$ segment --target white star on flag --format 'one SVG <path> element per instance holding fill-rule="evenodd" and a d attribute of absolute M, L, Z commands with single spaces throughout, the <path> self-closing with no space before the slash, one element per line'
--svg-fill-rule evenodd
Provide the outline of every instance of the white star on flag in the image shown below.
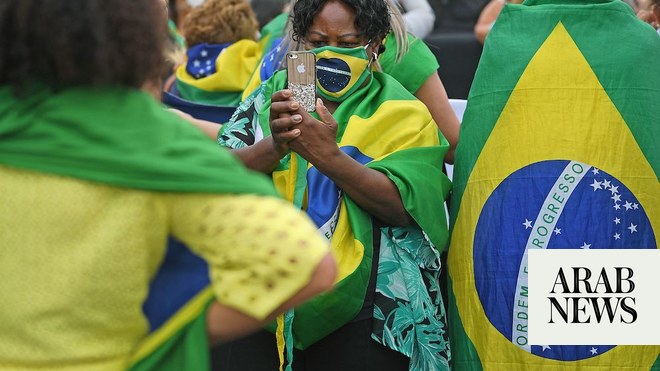
<path fill-rule="evenodd" d="M 207 57 L 208 53 L 206 50 L 202 50 L 200 54 L 202 58 L 203 56 L 204 58 Z"/>
<path fill-rule="evenodd" d="M 637 203 L 633 203 L 632 206 L 633 209 L 636 210 L 640 207 L 639 206 Z"/>
<path fill-rule="evenodd" d="M 616 186 L 612 185 L 609 189 L 612 193 L 613 194 L 618 193 L 618 186 Z"/>
<path fill-rule="evenodd" d="M 207 60 L 206 63 L 208 65 L 210 65 L 211 64 L 211 60 Z"/>
<path fill-rule="evenodd" d="M 602 184 L 605 189 L 609 189 L 611 187 L 611 183 L 607 180 L 603 180 Z"/>
<path fill-rule="evenodd" d="M 593 174 L 595 175 L 599 174 L 599 170 L 597 168 L 593 168 L 592 171 Z"/>
<path fill-rule="evenodd" d="M 525 218 L 525 222 L 523 223 L 521 223 L 525 226 L 525 230 L 526 229 L 532 228 L 532 222 L 526 219 Z"/>
<path fill-rule="evenodd" d="M 620 220 L 618 217 L 614 219 L 614 223 L 618 225 L 619 223 L 620 225 Z"/>
<path fill-rule="evenodd" d="M 620 210 L 621 207 L 620 204 L 616 204 L 615 202 L 614 209 L 619 210 Z"/>
<path fill-rule="evenodd" d="M 200 65 L 200 61 L 198 60 L 194 60 L 193 63 L 194 67 L 199 67 Z"/>
<path fill-rule="evenodd" d="M 561 229 L 557 228 L 556 229 L 555 227 L 554 232 L 556 235 L 561 234 Z"/>
<path fill-rule="evenodd" d="M 591 244 L 587 244 L 585 241 L 582 246 L 579 248 L 584 249 L 589 249 L 591 246 Z"/>
<path fill-rule="evenodd" d="M 620 239 L 620 235 L 619 233 L 615 233 L 613 237 L 615 240 L 619 240 Z"/>
<path fill-rule="evenodd" d="M 592 184 L 589 186 L 593 187 L 595 193 L 596 190 L 602 189 L 601 186 L 601 182 L 599 182 L 595 179 L 594 179 Z"/>
<path fill-rule="evenodd" d="M 598 349 L 593 347 L 590 350 L 591 354 L 594 355 L 598 352 Z"/>
<path fill-rule="evenodd" d="M 612 194 L 614 195 L 610 198 L 616 202 L 620 202 L 621 200 L 621 195 L 619 194 Z"/>
<path fill-rule="evenodd" d="M 547 349 L 551 349 L 551 347 L 547 345 L 542 345 L 542 351 L 545 351 Z"/>
<path fill-rule="evenodd" d="M 635 232 L 637 232 L 637 225 L 634 225 L 632 222 L 629 227 L 626 228 L 629 229 L 631 234 Z"/>
<path fill-rule="evenodd" d="M 626 201 L 624 205 L 624 208 L 627 210 L 629 210 L 633 208 L 632 205 L 633 204 L 628 201 Z"/>

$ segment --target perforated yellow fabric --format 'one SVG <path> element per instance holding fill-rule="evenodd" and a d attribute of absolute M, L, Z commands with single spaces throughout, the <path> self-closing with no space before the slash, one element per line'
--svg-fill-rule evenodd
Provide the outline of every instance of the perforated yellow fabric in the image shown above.
<path fill-rule="evenodd" d="M 294 209 L 286 201 L 256 196 L 224 197 L 221 202 L 202 196 L 189 196 L 172 202 L 174 234 L 210 262 L 211 277 L 218 300 L 256 318 L 263 319 L 283 302 L 306 284 L 318 262 L 328 251 L 326 240 L 320 236 L 315 227 L 301 212 Z"/>
<path fill-rule="evenodd" d="M 167 234 L 173 234 L 210 262 L 213 287 L 220 301 L 259 318 L 273 310 L 308 281 L 313 269 L 327 251 L 326 243 L 317 235 L 311 223 L 280 201 L 256 196 L 218 196 L 157 193 L 123 189 L 0 166 L 0 299 L 0 369 L 124 370 L 137 343 L 147 335 L 148 326 L 141 309 L 148 292 L 149 284 L 163 258 Z M 263 227 L 264 221 L 274 221 Z"/>

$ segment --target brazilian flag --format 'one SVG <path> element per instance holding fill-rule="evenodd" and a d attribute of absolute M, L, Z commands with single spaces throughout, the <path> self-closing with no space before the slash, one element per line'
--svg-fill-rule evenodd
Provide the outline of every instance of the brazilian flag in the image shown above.
<path fill-rule="evenodd" d="M 660 39 L 651 27 L 638 20 L 627 5 L 617 0 L 528 0 L 524 4 L 505 6 L 487 40 L 468 100 L 456 154 L 451 238 L 448 261 L 450 280 L 450 335 L 454 370 L 505 369 L 509 370 L 568 369 L 600 370 L 621 369 L 647 370 L 660 368 L 660 346 L 619 346 L 608 344 L 577 346 L 556 344 L 533 345 L 528 342 L 527 279 L 525 256 L 534 232 L 545 232 L 537 247 L 552 249 L 657 249 L 660 224 Z M 552 211 L 557 215 L 551 225 L 540 229 L 539 218 L 560 181 L 571 179 L 571 185 L 560 198 L 566 201 Z"/>
<path fill-rule="evenodd" d="M 244 39 L 230 44 L 199 44 L 188 49 L 186 63 L 177 68 L 175 84 L 179 94 L 184 99 L 195 102 L 213 105 L 238 106 L 241 100 L 242 92 L 261 57 L 261 51 L 256 41 Z"/>

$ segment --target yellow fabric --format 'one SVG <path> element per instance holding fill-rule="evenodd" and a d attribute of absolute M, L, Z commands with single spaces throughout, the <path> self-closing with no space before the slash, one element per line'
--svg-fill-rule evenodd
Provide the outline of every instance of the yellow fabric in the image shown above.
<path fill-rule="evenodd" d="M 155 351 L 170 338 L 183 328 L 187 324 L 191 322 L 201 314 L 206 308 L 209 301 L 213 299 L 213 292 L 211 286 L 203 290 L 182 308 L 179 311 L 176 316 L 171 318 L 148 337 L 139 343 L 136 350 L 131 357 L 130 365 L 135 365 Z"/>
<path fill-rule="evenodd" d="M 350 143 L 360 148 L 361 152 L 377 161 L 397 150 L 416 147 L 421 145 L 430 146 L 439 145 L 439 140 L 437 127 L 430 114 L 424 104 L 417 100 L 384 101 L 376 112 L 370 117 L 362 118 L 356 115 L 350 118 L 350 122 L 338 146 Z M 392 125 L 391 122 L 408 121 L 406 120 L 426 123 L 421 131 L 418 126 L 410 126 Z M 381 138 L 396 137 L 403 139 L 396 141 L 386 141 Z"/>
<path fill-rule="evenodd" d="M 216 73 L 203 78 L 197 79 L 187 73 L 185 63 L 181 65 L 177 68 L 176 75 L 177 79 L 187 84 L 206 91 L 215 92 L 219 91 L 228 92 L 237 92 L 242 91 L 248 82 L 253 71 L 256 67 L 261 57 L 261 52 L 256 41 L 250 40 L 240 40 L 224 49 L 216 61 Z"/>
<path fill-rule="evenodd" d="M 283 201 L 266 197 L 160 193 L 119 188 L 0 166 L 0 270 L 2 277 L 0 288 L 0 369 L 30 370 L 45 369 L 72 370 L 124 370 L 141 340 L 148 334 L 148 323 L 142 312 L 142 305 L 147 295 L 149 284 L 164 256 L 167 235 L 172 234 L 209 262 L 214 294 L 220 302 L 260 319 L 264 318 L 308 282 L 312 272 L 328 249 L 325 241 L 316 234 L 314 225 Z"/>
<path fill-rule="evenodd" d="M 560 23 L 534 56 L 512 93 L 471 174 L 464 194 L 452 237 L 449 253 L 448 269 L 453 281 L 459 312 L 469 315 L 462 317 L 467 335 L 472 339 L 482 364 L 509 370 L 585 368 L 591 370 L 631 369 L 630 360 L 636 359 L 636 369 L 649 369 L 656 359 L 660 347 L 642 346 L 618 346 L 601 356 L 570 362 L 541 358 L 527 352 L 506 340 L 488 320 L 480 303 L 474 281 L 474 266 L 458 259 L 473 255 L 472 246 L 476 223 L 488 197 L 499 184 L 491 179 L 505 179 L 508 175 L 530 163 L 568 158 L 585 163 L 606 171 L 619 179 L 626 179 L 626 186 L 637 196 L 647 212 L 654 230 L 660 230 L 660 209 L 651 207 L 660 197 L 657 178 L 625 122 L 605 91 L 588 63 L 562 24 Z M 542 127 L 540 132 L 531 133 L 520 130 L 520 122 L 550 122 L 554 125 Z M 566 137 L 580 138 L 573 141 L 584 145 L 571 148 L 552 145 Z M 578 87 L 570 97 L 565 96 L 566 87 Z M 586 102 L 597 101 L 596 105 L 582 105 Z M 497 162 L 481 160 L 497 158 Z M 617 138 L 615 146 L 610 138 Z M 530 102 L 541 102 L 530 107 Z"/>
<path fill-rule="evenodd" d="M 279 360 L 279 371 L 282 371 L 284 363 L 284 353 L 286 344 L 284 334 L 284 314 L 277 316 L 276 322 L 277 324 L 276 334 L 276 338 Z"/>

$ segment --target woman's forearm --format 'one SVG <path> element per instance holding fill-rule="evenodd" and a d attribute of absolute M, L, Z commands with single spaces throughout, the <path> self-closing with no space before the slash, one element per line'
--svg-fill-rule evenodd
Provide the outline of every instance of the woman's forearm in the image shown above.
<path fill-rule="evenodd" d="M 232 149 L 232 153 L 236 155 L 245 166 L 252 170 L 268 174 L 272 172 L 278 164 L 282 157 L 286 154 L 278 152 L 273 141 L 272 137 L 269 136 L 256 143 L 253 145 L 238 149 Z"/>
<path fill-rule="evenodd" d="M 309 282 L 293 296 L 286 301 L 264 319 L 260 320 L 246 314 L 221 303 L 217 301 L 212 304 L 208 311 L 206 320 L 208 337 L 210 346 L 214 346 L 246 335 L 255 331 L 276 318 L 276 316 L 295 306 L 300 304 L 316 295 L 328 290 L 333 286 L 336 276 L 336 267 L 334 259 L 329 252 L 320 262 L 312 274 Z"/>
<path fill-rule="evenodd" d="M 362 165 L 343 152 L 337 150 L 336 154 L 315 164 L 318 170 L 334 181 L 337 186 L 345 192 L 353 201 L 370 214 L 387 225 L 396 226 L 407 226 L 412 222 L 412 218 L 405 209 L 398 188 L 385 174 Z"/>

